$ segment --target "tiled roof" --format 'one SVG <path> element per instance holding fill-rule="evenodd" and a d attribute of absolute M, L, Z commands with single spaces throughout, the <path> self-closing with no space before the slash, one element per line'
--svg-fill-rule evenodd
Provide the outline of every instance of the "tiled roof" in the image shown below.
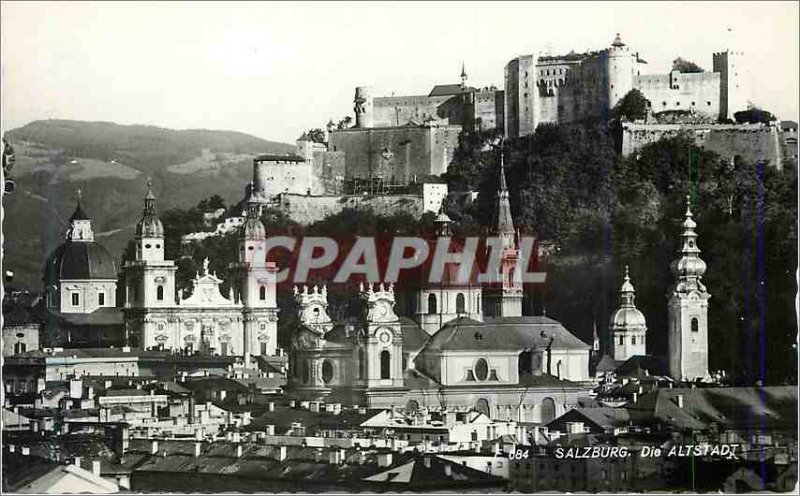
<path fill-rule="evenodd" d="M 279 155 L 271 154 L 265 154 L 257 156 L 254 160 L 257 162 L 272 161 L 284 161 L 303 162 L 306 160 L 304 158 L 298 155 L 294 154 Z"/>
<path fill-rule="evenodd" d="M 617 367 L 616 372 L 619 376 L 640 377 L 648 375 L 668 375 L 668 365 L 666 357 L 662 356 L 644 355 L 633 355 Z"/>
<path fill-rule="evenodd" d="M 45 315 L 54 319 L 60 323 L 75 326 L 122 326 L 124 323 L 124 316 L 121 308 L 111 307 L 102 307 L 88 314 L 78 313 L 63 313 L 51 310 L 47 310 Z"/>
<path fill-rule="evenodd" d="M 610 356 L 606 354 L 604 354 L 596 366 L 596 372 L 611 372 L 615 371 L 618 367 L 619 363 Z"/>
<path fill-rule="evenodd" d="M 388 484 L 399 489 L 404 488 L 446 487 L 463 484 L 473 485 L 496 484 L 502 484 L 503 479 L 473 468 L 441 458 L 433 454 L 405 453 L 393 465 L 363 479 L 363 481 L 367 482 Z M 449 466 L 450 473 L 446 472 L 445 466 Z"/>
<path fill-rule="evenodd" d="M 46 282 L 59 280 L 111 279 L 117 279 L 117 270 L 115 261 L 106 248 L 98 243 L 91 241 L 68 241 L 61 244 L 48 258 L 44 271 Z"/>
<path fill-rule="evenodd" d="M 590 346 L 574 336 L 557 321 L 541 316 L 532 316 L 528 317 L 516 317 L 486 318 L 483 323 L 466 317 L 460 317 L 446 324 L 430 338 L 424 350 L 503 350 L 514 351 L 535 348 L 544 349 L 549 346 L 553 349 L 583 349 L 588 350 Z"/>
<path fill-rule="evenodd" d="M 476 91 L 476 89 L 471 87 L 463 87 L 458 83 L 453 84 L 435 85 L 427 97 L 449 96 L 452 95 L 456 95 L 469 92 Z"/>

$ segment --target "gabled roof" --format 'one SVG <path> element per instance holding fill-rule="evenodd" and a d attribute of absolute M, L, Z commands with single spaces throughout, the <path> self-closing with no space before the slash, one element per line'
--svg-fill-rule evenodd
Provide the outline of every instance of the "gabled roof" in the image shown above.
<path fill-rule="evenodd" d="M 449 486 L 463 484 L 502 484 L 503 479 L 458 463 L 451 462 L 432 454 L 407 453 L 399 457 L 396 463 L 386 469 L 382 469 L 375 474 L 364 478 L 362 481 L 376 483 L 387 483 L 397 487 L 404 487 Z M 446 472 L 445 466 L 449 466 L 450 474 Z"/>
<path fill-rule="evenodd" d="M 669 375 L 667 358 L 663 356 L 643 355 L 633 355 L 617 367 L 616 372 L 618 376 L 637 377 L 641 377 L 649 375 Z"/>
<path fill-rule="evenodd" d="M 623 426 L 628 424 L 630 420 L 630 415 L 628 411 L 623 408 L 599 407 L 590 407 L 588 408 L 574 408 L 546 425 L 552 430 L 558 430 L 566 432 L 566 422 L 582 421 L 589 424 L 596 432 Z"/>
<path fill-rule="evenodd" d="M 597 364 L 595 370 L 598 372 L 612 372 L 616 370 L 619 366 L 619 362 L 615 361 L 612 357 L 605 353 Z"/>
<path fill-rule="evenodd" d="M 89 314 L 77 313 L 63 313 L 47 309 L 45 315 L 54 319 L 60 324 L 65 324 L 75 326 L 120 326 L 124 325 L 124 316 L 121 308 L 113 307 L 102 307 Z M 121 349 L 116 351 L 121 353 Z"/>
<path fill-rule="evenodd" d="M 476 91 L 476 89 L 471 87 L 462 87 L 460 83 L 453 84 L 435 85 L 427 97 L 449 96 L 454 95 Z"/>

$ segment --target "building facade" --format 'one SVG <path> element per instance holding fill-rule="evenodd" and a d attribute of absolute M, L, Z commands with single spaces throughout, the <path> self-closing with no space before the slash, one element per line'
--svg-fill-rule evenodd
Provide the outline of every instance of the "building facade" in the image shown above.
<path fill-rule="evenodd" d="M 638 89 L 651 102 L 652 111 L 687 111 L 722 119 L 732 119 L 734 112 L 747 108 L 749 93 L 747 85 L 748 76 L 743 53 L 728 51 L 713 54 L 713 72 L 685 73 L 674 70 L 667 74 L 654 75 L 647 73 L 647 64 L 639 55 L 623 42 L 618 34 L 610 46 L 602 50 L 577 54 L 573 52 L 560 56 L 541 56 L 525 55 L 513 59 L 505 66 L 505 135 L 512 138 L 532 134 L 540 123 L 570 122 L 590 118 L 606 119 L 609 111 L 632 89 Z"/>

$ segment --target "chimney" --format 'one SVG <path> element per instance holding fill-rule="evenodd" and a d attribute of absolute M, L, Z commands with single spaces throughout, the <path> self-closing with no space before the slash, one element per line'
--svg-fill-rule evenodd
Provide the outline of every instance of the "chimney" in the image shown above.
<path fill-rule="evenodd" d="M 273 402 L 269 402 L 268 405 L 268 411 L 270 412 L 274 412 L 275 410 L 275 403 Z"/>
<path fill-rule="evenodd" d="M 682 394 L 678 394 L 676 398 L 678 408 L 683 409 L 684 407 L 684 397 Z"/>
<path fill-rule="evenodd" d="M 93 460 L 92 463 L 92 474 L 99 477 L 101 472 L 101 461 L 99 460 Z"/>
<path fill-rule="evenodd" d="M 77 455 L 74 459 L 74 465 L 79 468 L 81 467 L 82 458 L 78 456 Z"/>
<path fill-rule="evenodd" d="M 431 468 L 431 457 L 427 455 L 426 455 L 424 456 L 423 457 L 423 464 L 425 468 Z"/>
<path fill-rule="evenodd" d="M 236 449 L 236 458 L 240 458 L 242 457 L 243 449 L 241 444 L 237 444 Z"/>
<path fill-rule="evenodd" d="M 155 455 L 158 451 L 158 440 L 152 440 L 151 445 L 151 455 Z"/>
<path fill-rule="evenodd" d="M 220 390 L 219 393 L 220 401 L 224 401 L 227 395 L 227 391 L 225 390 Z"/>
<path fill-rule="evenodd" d="M 444 466 L 444 475 L 447 477 L 452 477 L 452 467 L 450 463 L 445 463 Z"/>
<path fill-rule="evenodd" d="M 329 452 L 329 463 L 333 465 L 337 465 L 341 464 L 342 461 L 340 456 L 341 452 L 338 450 L 333 450 Z"/>
<path fill-rule="evenodd" d="M 632 403 L 637 403 L 638 399 L 638 394 L 640 393 L 634 392 L 632 398 Z"/>
<path fill-rule="evenodd" d="M 11 453 L 15 453 L 16 449 L 16 446 L 14 444 L 10 444 L 8 445 L 9 449 L 10 454 Z"/>
<path fill-rule="evenodd" d="M 29 447 L 25 446 L 24 446 L 22 447 L 21 448 L 21 452 L 22 456 L 28 456 L 30 455 L 30 451 Z"/>
<path fill-rule="evenodd" d="M 201 444 L 203 444 L 199 442 L 195 442 L 194 445 L 194 457 L 197 458 L 200 456 L 201 452 Z"/>
<path fill-rule="evenodd" d="M 290 408 L 296 408 L 296 400 L 290 400 Z"/>
<path fill-rule="evenodd" d="M 288 451 L 287 446 L 283 445 L 279 446 L 278 460 L 280 461 L 284 461 L 287 459 L 288 455 Z"/>
<path fill-rule="evenodd" d="M 110 380 L 105 380 L 104 383 L 104 387 L 105 389 L 109 389 L 112 385 L 112 381 Z"/>

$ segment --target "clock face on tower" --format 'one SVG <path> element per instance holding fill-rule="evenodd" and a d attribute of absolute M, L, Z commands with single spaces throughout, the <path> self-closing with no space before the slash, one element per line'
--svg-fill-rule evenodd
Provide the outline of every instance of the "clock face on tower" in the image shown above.
<path fill-rule="evenodd" d="M 379 331 L 378 330 L 377 337 L 380 343 L 384 345 L 387 345 L 391 342 L 392 338 L 392 332 L 386 329 L 383 329 Z"/>

